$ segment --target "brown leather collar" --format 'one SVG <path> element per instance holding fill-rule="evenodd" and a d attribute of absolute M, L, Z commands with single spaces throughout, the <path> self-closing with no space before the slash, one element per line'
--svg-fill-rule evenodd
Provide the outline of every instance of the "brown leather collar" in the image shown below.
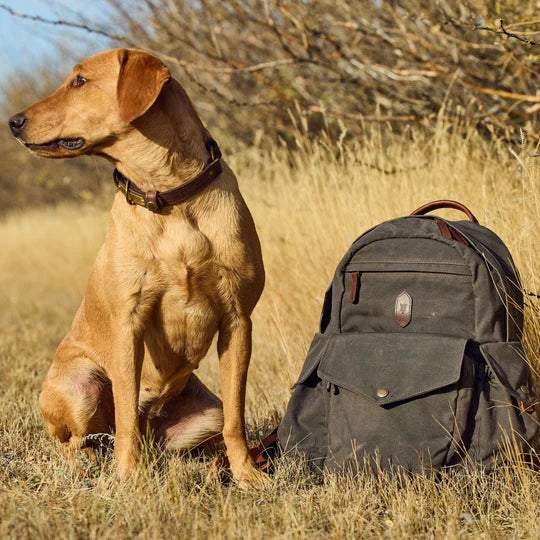
<path fill-rule="evenodd" d="M 113 176 L 116 187 L 125 194 L 126 200 L 129 204 L 136 204 L 142 206 L 151 211 L 157 212 L 163 207 L 176 205 L 189 200 L 209 185 L 222 171 L 220 161 L 222 154 L 215 140 L 211 139 L 206 143 L 206 147 L 210 153 L 210 157 L 204 169 L 196 176 L 185 183 L 175 188 L 163 192 L 152 190 L 146 192 L 142 190 L 118 171 L 116 168 L 114 171 Z"/>

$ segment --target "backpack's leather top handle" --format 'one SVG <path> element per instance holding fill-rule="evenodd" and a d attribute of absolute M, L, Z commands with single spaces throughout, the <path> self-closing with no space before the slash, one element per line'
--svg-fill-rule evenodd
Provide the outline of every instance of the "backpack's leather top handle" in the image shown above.
<path fill-rule="evenodd" d="M 424 215 L 429 212 L 442 208 L 449 208 L 459 210 L 465 213 L 470 221 L 474 223 L 478 224 L 478 220 L 472 213 L 469 209 L 462 204 L 456 201 L 450 200 L 438 200 L 426 204 L 418 208 L 409 215 L 413 216 L 417 216 Z"/>

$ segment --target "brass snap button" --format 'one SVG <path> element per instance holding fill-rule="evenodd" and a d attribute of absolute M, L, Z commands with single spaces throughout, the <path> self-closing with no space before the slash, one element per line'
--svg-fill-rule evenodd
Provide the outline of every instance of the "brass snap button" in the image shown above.
<path fill-rule="evenodd" d="M 382 398 L 384 398 L 388 396 L 389 392 L 390 391 L 386 388 L 378 388 L 376 392 L 377 397 Z"/>

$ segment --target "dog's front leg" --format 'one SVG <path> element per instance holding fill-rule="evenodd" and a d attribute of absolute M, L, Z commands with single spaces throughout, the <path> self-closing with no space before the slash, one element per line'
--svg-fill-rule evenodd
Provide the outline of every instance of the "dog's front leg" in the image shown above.
<path fill-rule="evenodd" d="M 266 480 L 266 476 L 257 469 L 248 452 L 245 429 L 245 399 L 247 375 L 251 353 L 251 333 L 252 329 L 250 317 L 235 317 L 221 325 L 218 340 L 218 348 L 224 419 L 223 436 L 226 447 L 233 476 L 240 486 L 255 483 L 261 484 Z"/>
<path fill-rule="evenodd" d="M 138 425 L 138 406 L 141 372 L 144 353 L 143 341 L 141 337 L 134 335 L 128 325 L 124 325 L 124 330 L 119 330 L 111 346 L 111 364 L 109 370 L 112 386 L 114 400 L 116 433 L 115 438 L 115 452 L 117 472 L 121 480 L 125 480 L 136 468 L 140 453 L 140 437 Z"/>

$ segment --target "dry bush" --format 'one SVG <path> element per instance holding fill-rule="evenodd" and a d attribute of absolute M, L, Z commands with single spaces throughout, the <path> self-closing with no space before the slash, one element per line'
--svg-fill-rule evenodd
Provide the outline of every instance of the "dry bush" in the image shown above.
<path fill-rule="evenodd" d="M 250 142 L 259 129 L 271 137 L 279 136 L 289 139 L 292 135 L 289 113 L 307 116 L 311 132 L 336 128 L 339 120 L 353 133 L 362 134 L 366 122 L 388 122 L 398 127 L 403 123 L 418 122 L 432 130 L 442 110 L 447 118 L 464 119 L 483 131 L 516 138 L 516 128 L 523 127 L 537 138 L 540 98 L 537 94 L 540 53 L 540 35 L 536 1 L 506 2 L 490 0 L 451 2 L 444 0 L 352 0 L 200 0 L 145 0 L 136 4 L 129 0 L 108 0 L 114 20 L 109 32 L 116 42 L 151 49 L 176 68 L 180 78 L 191 91 L 203 113 L 230 136 Z"/>
<path fill-rule="evenodd" d="M 63 61 L 49 59 L 26 74 L 15 74 L 2 84 L 1 110 L 5 119 L 51 92 L 66 75 L 65 60 L 74 54 L 70 47 L 75 31 L 80 39 L 109 36 L 111 46 L 132 46 L 146 48 L 161 57 L 187 89 L 206 124 L 210 126 L 223 148 L 235 148 L 239 142 L 270 147 L 277 139 L 285 140 L 292 149 L 295 145 L 295 124 L 303 123 L 310 138 L 327 136 L 324 143 L 333 146 L 339 137 L 364 139 L 371 123 L 381 123 L 389 127 L 385 136 L 417 124 L 432 135 L 441 119 L 479 130 L 487 139 L 494 136 L 517 142 L 521 128 L 529 132 L 529 141 L 538 140 L 538 116 L 540 97 L 537 93 L 540 33 L 536 14 L 537 1 L 505 2 L 490 0 L 460 2 L 413 0 L 319 0 L 306 2 L 282 0 L 143 0 L 108 0 L 107 23 L 97 29 L 80 8 L 71 21 L 48 21 L 72 33 L 58 45 Z M 112 189 L 109 167 L 93 159 L 55 164 L 29 154 L 15 143 L 6 129 L 0 135 L 5 150 L 0 178 L 0 206 L 3 210 L 70 199 L 101 199 L 103 189 Z M 26 15 L 46 25 L 47 20 Z M 505 26 L 500 27 L 499 18 L 505 19 Z"/>
<path fill-rule="evenodd" d="M 0 324 L 3 330 L 0 340 L 0 537 L 25 537 L 220 537 L 231 538 L 303 537 L 480 538 L 539 538 L 540 477 L 517 460 L 489 475 L 467 470 L 440 479 L 375 477 L 362 473 L 355 479 L 330 476 L 323 479 L 312 478 L 286 460 L 279 461 L 273 486 L 263 492 L 245 493 L 216 481 L 203 463 L 182 455 L 146 453 L 141 477 L 133 484 L 121 488 L 116 482 L 111 463 L 91 464 L 81 456 L 70 470 L 58 449 L 46 437 L 36 404 L 40 385 L 58 342 L 66 332 L 83 293 L 89 269 L 105 233 L 108 212 L 95 207 L 70 204 L 53 208 L 12 213 L 0 226 L 3 243 L 0 268 Z M 527 289 L 539 292 L 537 229 L 540 216 L 540 164 L 523 149 L 483 140 L 473 128 L 459 134 L 441 122 L 434 137 L 414 130 L 385 142 L 377 129 L 367 135 L 361 144 L 341 145 L 337 153 L 296 132 L 297 152 L 276 146 L 267 151 L 250 146 L 225 157 L 236 172 L 260 233 L 267 273 L 267 287 L 254 313 L 254 351 L 248 386 L 247 405 L 249 433 L 252 440 L 275 423 L 282 414 L 310 340 L 317 327 L 324 291 L 345 248 L 363 231 L 381 221 L 403 215 L 432 199 L 453 198 L 467 204 L 483 224 L 495 230 L 510 247 Z M 532 365 L 538 372 L 540 343 L 540 312 L 533 300 L 527 302 L 526 348 Z M 212 389 L 219 390 L 217 358 L 213 351 L 200 367 L 200 376 Z M 461 218 L 459 212 L 443 211 L 446 217 Z"/>

